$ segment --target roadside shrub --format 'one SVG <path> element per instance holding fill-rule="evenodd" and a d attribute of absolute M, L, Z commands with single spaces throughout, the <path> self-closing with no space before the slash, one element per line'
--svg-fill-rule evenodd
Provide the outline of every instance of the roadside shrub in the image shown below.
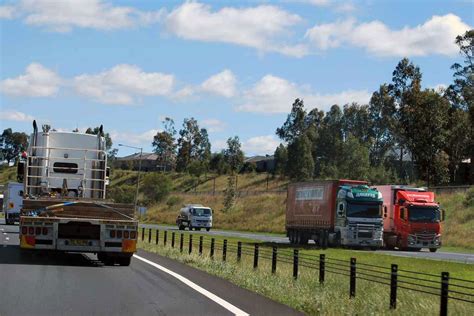
<path fill-rule="evenodd" d="M 147 173 L 143 179 L 143 183 L 141 187 L 141 191 L 145 198 L 145 203 L 149 205 L 150 204 L 162 201 L 168 196 L 172 188 L 172 180 L 167 175 L 156 173 Z"/>
<path fill-rule="evenodd" d="M 111 187 L 108 191 L 108 197 L 112 198 L 115 202 L 120 203 L 133 203 L 135 198 L 135 192 L 136 187 L 134 186 L 127 185 L 124 185 L 116 187 Z"/>
<path fill-rule="evenodd" d="M 467 207 L 474 206 L 474 187 L 472 188 L 470 188 L 466 193 L 465 200 L 464 198 L 463 205 Z"/>
<path fill-rule="evenodd" d="M 181 204 L 183 202 L 183 198 L 179 196 L 170 196 L 167 201 L 166 203 L 168 207 L 172 207 Z"/>

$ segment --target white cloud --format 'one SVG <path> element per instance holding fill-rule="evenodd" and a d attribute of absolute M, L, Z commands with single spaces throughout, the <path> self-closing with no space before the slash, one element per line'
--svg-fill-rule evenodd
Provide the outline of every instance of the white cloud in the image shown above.
<path fill-rule="evenodd" d="M 335 9 L 336 12 L 349 13 L 355 11 L 356 9 L 355 5 L 351 2 L 347 2 L 345 3 L 341 3 L 336 6 Z"/>
<path fill-rule="evenodd" d="M 144 12 L 131 7 L 119 6 L 114 6 L 110 3 L 99 0 L 63 0 L 59 1 L 53 0 L 23 0 L 17 7 L 24 17 L 24 21 L 26 24 L 45 27 L 50 30 L 60 32 L 69 32 L 73 27 L 84 28 L 91 28 L 103 30 L 109 30 L 125 28 L 129 28 L 137 25 L 155 23 L 161 18 L 162 11 L 158 11 Z"/>
<path fill-rule="evenodd" d="M 218 132 L 224 130 L 227 126 L 225 123 L 217 119 L 211 119 L 213 118 L 209 119 L 202 120 L 200 124 L 204 127 L 210 132 Z"/>
<path fill-rule="evenodd" d="M 246 155 L 256 155 L 273 154 L 276 148 L 281 142 L 273 135 L 266 135 L 264 136 L 258 136 L 250 138 L 242 142 L 242 149 Z"/>
<path fill-rule="evenodd" d="M 201 84 L 201 89 L 206 92 L 215 94 L 220 95 L 226 97 L 231 97 L 235 95 L 236 91 L 235 84 L 236 86 L 236 79 L 234 75 L 230 70 L 227 69 L 217 74 L 212 76 L 206 80 Z"/>
<path fill-rule="evenodd" d="M 127 132 L 114 130 L 109 133 L 115 145 L 116 144 L 123 143 L 133 145 L 151 146 L 152 141 L 153 143 L 153 138 L 160 130 L 156 129 L 152 129 L 144 132 Z"/>
<path fill-rule="evenodd" d="M 283 54 L 299 57 L 307 53 L 303 45 L 292 46 L 281 42 L 282 37 L 289 34 L 289 28 L 303 20 L 298 15 L 290 13 L 274 6 L 264 5 L 248 8 L 241 8 L 225 7 L 217 11 L 212 11 L 210 6 L 196 2 L 186 2 L 169 13 L 164 19 L 166 29 L 171 33 L 181 38 L 209 42 L 218 42 L 229 43 L 256 48 L 259 52 L 279 52 Z"/>
<path fill-rule="evenodd" d="M 299 3 L 312 5 L 317 6 L 326 6 L 330 4 L 331 2 L 331 0 L 286 0 L 285 2 L 295 3 Z"/>
<path fill-rule="evenodd" d="M 0 120 L 10 121 L 25 122 L 31 122 L 34 118 L 34 117 L 25 113 L 13 110 L 7 110 L 3 111 L 0 111 Z"/>
<path fill-rule="evenodd" d="M 62 80 L 55 72 L 38 63 L 32 63 L 26 67 L 26 73 L 15 78 L 10 78 L 0 81 L 0 90 L 5 94 L 17 96 L 46 97 L 55 95 L 58 91 Z"/>
<path fill-rule="evenodd" d="M 290 110 L 293 103 L 296 98 L 303 99 L 308 108 L 318 107 L 318 109 L 327 110 L 331 105 L 336 104 L 342 105 L 350 102 L 367 103 L 372 95 L 366 90 L 349 90 L 333 94 L 321 94 L 310 91 L 307 87 L 300 86 L 285 79 L 271 75 L 266 75 L 251 88 L 245 92 L 243 97 L 244 102 L 236 108 L 240 111 L 270 113 L 286 113 Z"/>
<path fill-rule="evenodd" d="M 352 19 L 326 24 L 317 25 L 307 31 L 305 36 L 313 45 L 322 50 L 337 47 L 346 44 L 364 48 L 371 53 L 382 56 L 423 56 L 431 54 L 454 55 L 458 53 L 458 47 L 454 44 L 454 40 L 457 35 L 462 34 L 471 27 L 462 21 L 461 18 L 453 14 L 448 14 L 443 16 L 434 16 L 423 24 L 412 27 L 407 26 L 398 30 L 393 30 L 383 23 L 379 21 L 358 24 Z"/>
<path fill-rule="evenodd" d="M 111 104 L 132 104 L 137 102 L 137 97 L 142 96 L 160 96 L 169 95 L 172 91 L 175 79 L 173 75 L 155 72 L 147 73 L 143 71 L 137 66 L 125 64 L 119 64 L 110 69 L 97 74 L 85 74 L 74 77 L 74 87 L 79 94 L 92 98 L 99 102 Z"/>
<path fill-rule="evenodd" d="M 6 5 L 4 6 L 0 6 L 0 19 L 11 19 L 14 17 L 15 13 L 15 8 L 14 6 L 10 6 Z"/>

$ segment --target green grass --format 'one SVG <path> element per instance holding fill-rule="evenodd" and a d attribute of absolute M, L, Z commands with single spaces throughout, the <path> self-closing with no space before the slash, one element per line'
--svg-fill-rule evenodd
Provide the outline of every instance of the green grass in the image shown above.
<path fill-rule="evenodd" d="M 358 279 L 356 297 L 349 300 L 349 279 L 340 272 L 326 274 L 326 282 L 321 286 L 318 281 L 318 271 L 300 266 L 298 281 L 292 279 L 292 265 L 279 261 L 276 275 L 271 274 L 271 261 L 262 257 L 270 256 L 271 246 L 260 243 L 260 258 L 258 268 L 253 270 L 253 241 L 233 238 L 226 238 L 228 242 L 227 262 L 222 262 L 222 251 L 223 237 L 216 237 L 214 260 L 209 259 L 209 236 L 204 236 L 203 256 L 198 255 L 199 234 L 193 234 L 193 253 L 188 255 L 189 234 L 184 232 L 183 253 L 179 251 L 179 234 L 176 234 L 175 249 L 170 248 L 172 236 L 168 235 L 167 247 L 163 247 L 163 232 L 160 232 L 160 244 L 154 245 L 156 231 L 152 231 L 152 244 L 147 244 L 147 234 L 144 242 L 139 241 L 139 247 L 169 257 L 230 281 L 241 287 L 251 290 L 311 315 L 339 315 L 343 314 L 358 315 L 430 315 L 439 313 L 439 297 L 398 289 L 398 305 L 395 311 L 389 310 L 389 286 Z M 395 257 L 364 251 L 356 251 L 340 249 L 328 249 L 323 252 L 327 258 L 343 260 L 343 270 L 349 271 L 348 264 L 351 257 L 356 257 L 359 269 L 363 268 L 363 263 L 387 268 L 383 269 L 377 268 L 375 274 L 382 277 L 381 272 L 389 272 L 390 264 L 397 263 L 401 270 L 419 271 L 436 275 L 427 279 L 439 281 L 438 273 L 449 270 L 450 276 L 474 281 L 474 270 L 471 265 L 449 262 L 434 261 L 419 259 Z M 453 315 L 472 315 L 472 304 L 449 300 L 449 311 Z M 300 250 L 300 257 L 317 256 L 323 251 L 308 248 Z M 236 262 L 236 242 L 242 240 L 245 249 L 240 262 Z M 280 258 L 285 253 L 293 253 L 291 248 L 279 248 L 278 253 Z M 340 262 L 327 259 L 327 268 L 332 264 Z M 438 287 L 440 285 L 426 282 L 424 284 Z M 401 271 L 400 274 L 410 275 Z M 439 289 L 433 291 L 439 294 Z"/>
<path fill-rule="evenodd" d="M 0 170 L 0 184 L 4 185 L 8 183 L 10 181 L 17 181 L 17 172 L 16 167 L 1 167 Z"/>

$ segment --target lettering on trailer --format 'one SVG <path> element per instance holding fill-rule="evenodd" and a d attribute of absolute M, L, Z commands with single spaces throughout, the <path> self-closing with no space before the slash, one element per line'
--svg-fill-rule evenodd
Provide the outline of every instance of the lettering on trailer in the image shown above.
<path fill-rule="evenodd" d="M 309 188 L 298 188 L 296 191 L 296 200 L 298 201 L 311 200 L 323 200 L 324 192 L 324 187 L 311 187 Z"/>
<path fill-rule="evenodd" d="M 430 194 L 414 193 L 406 193 L 407 196 L 411 199 L 418 199 L 416 198 L 428 200 L 430 199 Z"/>

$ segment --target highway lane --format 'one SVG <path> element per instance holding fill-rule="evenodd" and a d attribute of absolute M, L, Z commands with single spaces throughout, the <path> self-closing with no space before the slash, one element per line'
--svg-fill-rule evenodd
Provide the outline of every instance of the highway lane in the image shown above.
<path fill-rule="evenodd" d="M 92 254 L 37 254 L 30 256 L 21 256 L 18 244 L 18 226 L 0 226 L 0 315 L 178 315 L 232 315 L 228 308 L 205 296 L 174 276 L 134 257 L 130 267 L 105 266 Z M 139 251 L 138 256 L 173 272 L 193 282 L 244 313 L 255 315 L 301 315 L 288 307 L 246 290 L 240 288 L 226 281 L 172 260 L 155 254 Z"/>
<path fill-rule="evenodd" d="M 382 250 L 376 250 L 375 252 L 389 255 L 405 257 L 411 257 L 436 260 L 441 260 L 452 261 L 470 264 L 474 264 L 474 254 L 461 253 L 447 252 L 442 250 L 442 249 L 433 254 L 426 249 L 418 252 L 408 251 Z M 287 244 L 289 244 L 289 239 L 286 237 L 267 234 L 221 230 L 216 230 L 212 229 L 208 232 L 203 230 L 197 232 L 193 231 L 195 233 L 207 234 L 211 236 L 221 236 L 252 239 L 264 242 Z M 156 229 L 178 230 L 178 227 L 164 225 L 150 224 L 140 224 L 141 227 Z"/>

